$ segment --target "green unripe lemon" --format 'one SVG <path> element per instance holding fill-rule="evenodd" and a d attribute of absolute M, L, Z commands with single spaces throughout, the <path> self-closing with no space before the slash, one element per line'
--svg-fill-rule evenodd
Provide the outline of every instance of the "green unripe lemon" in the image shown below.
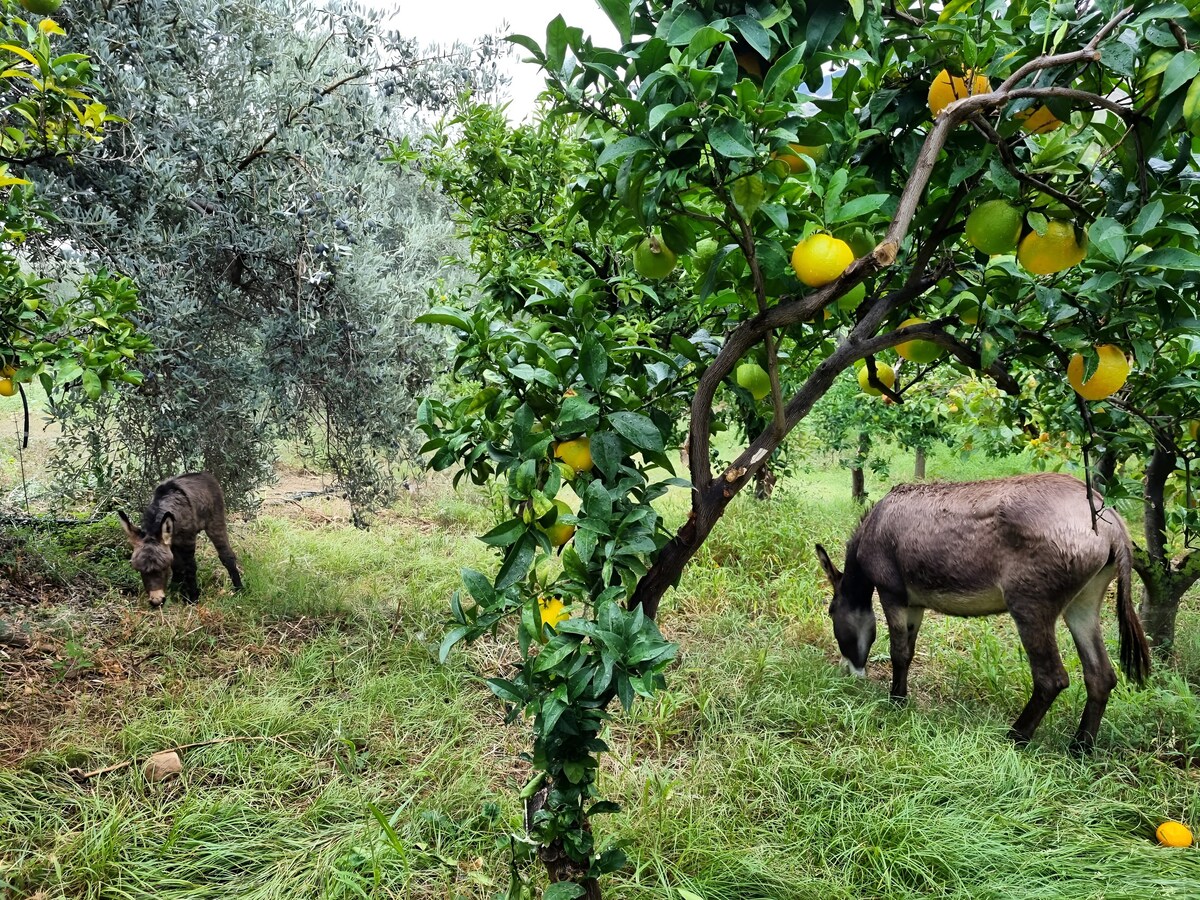
<path fill-rule="evenodd" d="M 967 218 L 965 229 L 966 240 L 974 247 L 989 256 L 1010 253 L 1016 248 L 1020 237 L 1023 220 L 1021 212 L 1006 201 L 997 199 L 985 202 L 974 209 Z"/>
<path fill-rule="evenodd" d="M 677 260 L 676 254 L 655 236 L 644 238 L 634 251 L 634 264 L 635 270 L 641 277 L 653 280 L 663 279 L 674 270 Z"/>
<path fill-rule="evenodd" d="M 755 400 L 761 400 L 771 392 L 770 376 L 757 362 L 747 362 L 738 367 L 735 378 L 738 385 L 749 392 Z"/>

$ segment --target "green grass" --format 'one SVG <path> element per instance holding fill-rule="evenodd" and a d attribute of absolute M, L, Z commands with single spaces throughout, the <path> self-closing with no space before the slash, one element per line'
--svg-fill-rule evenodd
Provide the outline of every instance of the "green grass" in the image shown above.
<path fill-rule="evenodd" d="M 232 596 L 215 556 L 205 547 L 201 609 L 171 604 L 160 614 L 108 590 L 107 555 L 96 556 L 92 593 L 80 597 L 81 572 L 69 573 L 74 595 L 41 624 L 56 642 L 73 641 L 84 664 L 68 670 L 43 661 L 26 751 L 0 771 L 0 881 L 13 898 L 485 898 L 505 889 L 521 812 L 515 794 L 526 778 L 524 723 L 509 726 L 481 680 L 512 661 L 503 641 L 484 641 L 439 666 L 436 652 L 459 567 L 490 565 L 487 549 L 470 537 L 488 528 L 489 511 L 471 500 L 433 494 L 362 532 L 270 518 L 234 529 L 248 590 Z M 663 608 L 662 630 L 682 646 L 666 692 L 613 719 L 601 786 L 624 810 L 595 822 L 601 837 L 623 842 L 630 865 L 605 883 L 606 897 L 726 900 L 825 898 L 1194 898 L 1200 895 L 1200 851 L 1158 848 L 1152 830 L 1165 817 L 1200 825 L 1199 613 L 1193 596 L 1182 613 L 1179 669 L 1158 673 L 1142 692 L 1121 684 L 1109 704 L 1096 753 L 1081 760 L 1065 753 L 1084 701 L 1079 666 L 1064 630 L 1060 641 L 1073 678 L 1028 749 L 1016 750 L 1003 737 L 1029 691 L 1029 673 L 1009 621 L 927 618 L 911 677 L 915 702 L 899 710 L 886 701 L 886 638 L 876 644 L 869 681 L 841 676 L 825 616 L 827 592 L 811 557 L 815 540 L 839 550 L 856 517 L 845 470 L 815 470 L 785 481 L 770 504 L 739 497 Z M 185 750 L 182 778 L 152 785 L 135 766 L 76 783 L 67 768 L 99 768 L 177 745 L 234 736 L 252 739 Z M 929 474 L 955 478 L 987 475 L 1004 467 L 934 456 Z M 677 493 L 663 503 L 671 522 L 686 513 Z M 115 538 L 97 531 L 88 546 L 105 547 Z"/>

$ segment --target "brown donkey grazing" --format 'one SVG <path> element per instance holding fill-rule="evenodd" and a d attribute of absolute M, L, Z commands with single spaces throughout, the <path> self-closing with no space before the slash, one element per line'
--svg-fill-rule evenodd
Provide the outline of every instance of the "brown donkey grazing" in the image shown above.
<path fill-rule="evenodd" d="M 160 606 L 165 600 L 166 589 L 173 573 L 184 589 L 186 602 L 195 603 L 199 601 L 195 556 L 197 536 L 201 530 L 208 535 L 231 578 L 234 590 L 241 590 L 242 584 L 235 555 L 229 543 L 223 492 L 217 480 L 208 472 L 179 475 L 158 485 L 143 515 L 141 528 L 135 528 L 123 512 L 117 513 L 133 548 L 131 563 L 141 575 L 152 606 Z"/>
<path fill-rule="evenodd" d="M 1140 685 L 1150 670 L 1150 651 L 1131 599 L 1131 539 L 1121 518 L 1112 508 L 1101 508 L 1094 526 L 1084 483 L 1063 474 L 1036 474 L 978 482 L 909 484 L 896 487 L 865 515 L 847 546 L 845 572 L 839 572 L 821 545 L 816 553 L 835 591 L 829 611 L 844 663 L 862 676 L 877 631 L 871 596 L 877 589 L 889 631 L 893 701 L 906 700 L 908 672 L 925 609 L 961 617 L 1008 612 L 1014 619 L 1033 674 L 1033 694 L 1009 733 L 1018 744 L 1028 743 L 1053 701 L 1069 682 L 1058 650 L 1055 629 L 1060 614 L 1071 632 L 1082 663 L 1087 700 L 1072 749 L 1091 748 L 1116 677 L 1105 647 L 1099 613 L 1109 584 L 1116 576 L 1120 662 L 1126 674 Z M 1104 500 L 1092 492 L 1097 509 Z"/>

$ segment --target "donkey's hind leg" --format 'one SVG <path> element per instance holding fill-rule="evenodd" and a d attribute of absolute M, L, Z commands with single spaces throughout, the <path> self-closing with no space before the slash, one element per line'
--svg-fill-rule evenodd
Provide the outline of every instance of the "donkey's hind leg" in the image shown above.
<path fill-rule="evenodd" d="M 1033 682 L 1033 690 L 1029 701 L 1009 731 L 1009 737 L 1020 746 L 1028 743 L 1055 699 L 1070 683 L 1058 649 L 1055 632 L 1056 615 L 1039 613 L 1031 616 L 1020 615 L 1014 611 L 1013 616 L 1030 664 Z"/>
<path fill-rule="evenodd" d="M 1114 572 L 1107 567 L 1091 579 L 1064 610 L 1063 616 L 1075 642 L 1082 665 L 1087 696 L 1085 707 L 1078 730 L 1071 744 L 1073 751 L 1087 751 L 1092 747 L 1111 692 L 1118 680 L 1104 644 L 1100 614 L 1106 590 Z"/>
<path fill-rule="evenodd" d="M 210 526 L 206 531 L 217 552 L 219 558 L 230 576 L 234 591 L 241 591 L 242 583 L 237 563 L 237 559 L 229 541 L 227 526 L 222 515 L 219 521 Z"/>

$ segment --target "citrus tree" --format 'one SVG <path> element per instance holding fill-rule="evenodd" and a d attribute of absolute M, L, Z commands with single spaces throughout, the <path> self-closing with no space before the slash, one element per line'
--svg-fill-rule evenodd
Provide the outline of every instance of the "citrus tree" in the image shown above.
<path fill-rule="evenodd" d="M 1155 316 L 1154 292 L 1130 288 L 1119 263 L 1089 250 L 1088 231 L 1136 233 L 1143 210 L 1157 198 L 1170 207 L 1195 169 L 1190 128 L 1200 123 L 1200 64 L 1184 6 L 953 0 L 935 14 L 922 3 L 777 3 L 770 0 L 601 0 L 621 39 L 619 48 L 600 47 L 559 17 L 541 40 L 513 37 L 548 74 L 547 121 L 508 132 L 484 110 L 466 110 L 442 144 L 431 172 L 459 202 L 479 278 L 475 287 L 426 318 L 454 329 L 459 396 L 426 399 L 419 413 L 432 466 L 504 488 L 505 516 L 483 539 L 498 552 L 496 573 L 467 572 L 442 651 L 495 630 L 514 637 L 521 665 L 488 683 L 512 714 L 533 719 L 532 777 L 523 792 L 529 829 L 558 898 L 600 895 L 599 877 L 621 865 L 622 852 L 597 840 L 590 820 L 611 808 L 597 781 L 608 708 L 658 691 L 675 650 L 654 624 L 662 601 L 735 497 L 837 381 L 852 379 L 901 405 L 911 381 L 932 364 L 985 372 L 1005 393 L 1020 397 L 1022 366 L 1037 365 L 1064 382 L 1072 354 L 1079 353 L 1082 380 L 1101 376 L 1095 346 L 1115 342 L 1129 316 Z M 711 441 L 729 379 L 750 360 L 764 369 L 752 382 L 767 426 L 714 472 Z M 1165 230 L 1136 266 L 1195 277 L 1194 227 Z M 690 512 L 669 528 L 653 503 L 675 484 L 689 491 Z M 926 361 L 894 371 L 882 354 L 916 340 Z M 685 427 L 689 477 L 674 479 L 669 439 Z"/>
<path fill-rule="evenodd" d="M 0 133 L 0 200 L 5 208 L 0 226 L 0 396 L 24 395 L 24 387 L 37 380 L 48 394 L 74 389 L 88 403 L 119 382 L 139 383 L 142 375 L 132 367 L 136 354 L 149 348 L 149 341 L 137 331 L 132 319 L 139 309 L 136 287 L 129 279 L 99 266 L 66 244 L 53 206 L 39 196 L 31 169 L 50 159 L 68 159 L 103 140 L 106 126 L 114 119 L 93 95 L 93 69 L 88 54 L 64 51 L 56 45 L 66 33 L 59 23 L 28 10 L 50 11 L 46 4 L 28 3 L 23 6 L 5 0 L 0 7 L 0 49 L 3 129 Z"/>

